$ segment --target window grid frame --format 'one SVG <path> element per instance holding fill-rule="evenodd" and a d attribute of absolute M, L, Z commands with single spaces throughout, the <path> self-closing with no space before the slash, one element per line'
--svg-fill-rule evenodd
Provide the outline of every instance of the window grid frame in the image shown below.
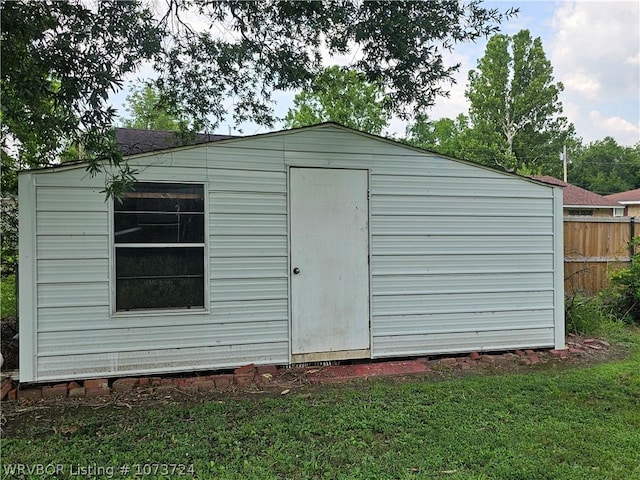
<path fill-rule="evenodd" d="M 210 313 L 210 281 L 208 248 L 209 228 L 208 214 L 209 204 L 207 182 L 183 180 L 179 181 L 171 180 L 154 180 L 140 179 L 139 183 L 162 185 L 189 185 L 202 187 L 203 212 L 192 212 L 192 214 L 203 214 L 203 242 L 175 243 L 116 243 L 115 238 L 115 214 L 119 211 L 115 209 L 115 201 L 108 202 L 109 206 L 109 232 L 110 256 L 109 260 L 110 266 L 109 270 L 110 304 L 109 308 L 111 317 L 160 316 L 183 315 L 201 315 Z M 203 276 L 203 306 L 190 307 L 145 308 L 124 310 L 117 310 L 116 285 L 117 280 L 116 267 L 117 248 L 138 248 L 142 249 L 155 248 L 202 248 Z"/>

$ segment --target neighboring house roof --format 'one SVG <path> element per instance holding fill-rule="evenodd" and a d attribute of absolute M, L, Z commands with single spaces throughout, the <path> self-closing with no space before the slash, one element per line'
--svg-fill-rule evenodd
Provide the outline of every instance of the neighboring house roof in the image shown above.
<path fill-rule="evenodd" d="M 229 135 L 207 134 L 199 133 L 193 138 L 186 141 L 182 138 L 172 131 L 158 131 L 141 129 L 123 128 L 115 128 L 115 141 L 120 145 L 122 152 L 125 156 L 139 154 L 159 150 L 188 145 L 193 145 L 217 141 L 236 137 Z"/>
<path fill-rule="evenodd" d="M 640 187 L 639 189 L 631 190 L 614 194 L 608 195 L 604 198 L 618 202 L 623 205 L 636 204 L 640 204 Z"/>
<path fill-rule="evenodd" d="M 563 181 L 550 176 L 534 176 L 535 179 L 548 183 L 564 187 L 563 190 L 563 203 L 564 207 L 581 207 L 604 208 L 611 208 L 620 207 L 620 204 L 616 201 L 597 194 L 572 184 Z"/>

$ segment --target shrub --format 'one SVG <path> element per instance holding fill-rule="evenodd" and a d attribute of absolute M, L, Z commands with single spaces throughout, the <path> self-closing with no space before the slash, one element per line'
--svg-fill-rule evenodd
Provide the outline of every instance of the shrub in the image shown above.
<path fill-rule="evenodd" d="M 15 275 L 8 275 L 0 277 L 0 318 L 4 318 L 15 317 L 17 313 L 16 300 L 17 302 L 16 295 Z"/>
<path fill-rule="evenodd" d="M 602 302 L 611 313 L 627 323 L 636 324 L 640 325 L 640 252 L 636 252 L 631 258 L 629 267 L 618 270 L 611 274 L 611 286 L 601 293 Z M 640 237 L 637 237 L 632 244 L 635 248 L 640 245 Z"/>
<path fill-rule="evenodd" d="M 565 303 L 565 317 L 566 331 L 577 334 L 591 335 L 607 333 L 616 328 L 615 324 L 616 320 L 603 306 L 599 297 L 588 298 L 580 294 L 574 294 L 566 298 Z"/>
<path fill-rule="evenodd" d="M 17 199 L 14 197 L 10 197 L 0 199 L 0 263 L 1 269 L 0 274 L 4 276 L 15 273 L 18 259 L 18 214 Z"/>

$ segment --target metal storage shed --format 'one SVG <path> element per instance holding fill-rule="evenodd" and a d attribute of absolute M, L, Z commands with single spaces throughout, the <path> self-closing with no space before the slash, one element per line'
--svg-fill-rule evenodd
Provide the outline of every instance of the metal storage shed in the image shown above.
<path fill-rule="evenodd" d="M 370 358 L 543 347 L 564 348 L 563 287 L 562 190 L 556 187 L 449 158 L 330 123 L 317 126 L 132 155 L 127 160 L 139 171 L 137 187 L 120 203 L 104 202 L 104 177 L 90 178 L 82 164 L 22 172 L 19 177 L 20 227 L 20 381 L 27 382 L 229 368 L 248 363 L 281 364 L 354 358 Z"/>

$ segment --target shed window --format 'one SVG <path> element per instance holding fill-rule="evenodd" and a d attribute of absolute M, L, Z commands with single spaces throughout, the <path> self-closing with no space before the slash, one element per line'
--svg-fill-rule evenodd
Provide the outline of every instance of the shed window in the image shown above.
<path fill-rule="evenodd" d="M 204 308 L 204 185 L 152 183 L 142 182 L 134 184 L 131 191 L 125 192 L 122 199 L 114 203 L 115 279 L 116 311 L 154 309 Z"/>

